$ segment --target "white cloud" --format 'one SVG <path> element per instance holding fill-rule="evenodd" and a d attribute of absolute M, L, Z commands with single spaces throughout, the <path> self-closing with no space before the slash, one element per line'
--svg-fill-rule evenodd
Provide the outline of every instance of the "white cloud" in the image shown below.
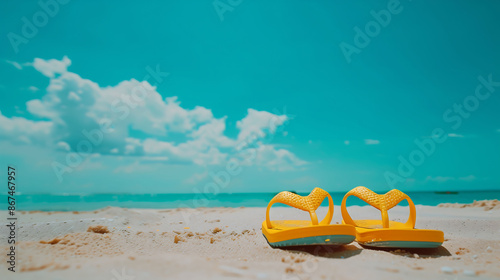
<path fill-rule="evenodd" d="M 456 177 L 438 176 L 434 177 L 430 176 L 427 176 L 425 180 L 426 181 L 440 182 L 441 183 L 451 181 L 456 181 L 457 179 Z M 472 175 L 467 175 L 469 176 L 462 177 L 458 177 L 459 182 L 460 181 L 464 181 L 469 182 L 473 181 L 477 179 L 476 176 Z"/>
<path fill-rule="evenodd" d="M 31 91 L 34 92 L 35 92 L 39 90 L 38 88 L 34 86 L 31 86 L 27 88 Z"/>
<path fill-rule="evenodd" d="M 32 64 L 33 67 L 44 75 L 50 78 L 52 78 L 57 74 L 65 73 L 67 71 L 67 67 L 71 65 L 71 60 L 66 56 L 65 55 L 61 61 L 54 59 L 46 60 L 38 58 L 35 58 L 33 63 Z"/>
<path fill-rule="evenodd" d="M 213 119 L 209 122 L 201 126 L 197 129 L 193 131 L 190 135 L 193 139 L 197 139 L 204 143 L 204 144 L 213 146 L 230 147 L 234 146 L 236 143 L 235 141 L 223 135 L 226 127 L 225 122 L 226 117 L 219 119 Z"/>
<path fill-rule="evenodd" d="M 141 163 L 139 160 L 137 160 L 132 163 L 133 164 L 119 166 L 113 170 L 113 173 L 120 173 L 129 174 L 138 172 L 142 172 L 142 173 L 146 172 L 151 171 L 151 166 L 142 164 Z"/>
<path fill-rule="evenodd" d="M 473 181 L 477 179 L 474 175 L 470 175 L 463 177 L 459 177 L 458 179 L 462 181 Z"/>
<path fill-rule="evenodd" d="M 453 177 L 438 176 L 434 177 L 430 176 L 427 176 L 425 180 L 426 181 L 442 182 L 446 182 L 452 180 L 456 179 Z"/>
<path fill-rule="evenodd" d="M 350 141 L 346 140 L 344 142 L 345 145 L 350 145 Z"/>
<path fill-rule="evenodd" d="M 207 171 L 200 173 L 196 173 L 194 174 L 190 177 L 184 180 L 183 182 L 189 184 L 196 184 L 200 182 L 206 178 L 208 177 L 208 172 Z"/>
<path fill-rule="evenodd" d="M 275 134 L 277 127 L 281 126 L 288 119 L 286 115 L 280 115 L 280 116 L 264 111 L 259 111 L 252 109 L 248 109 L 247 116 L 236 124 L 238 129 L 240 129 L 240 132 L 238 136 L 238 141 L 244 141 L 254 136 L 262 137 L 268 133 Z"/>
<path fill-rule="evenodd" d="M 45 95 L 38 99 L 31 100 L 26 103 L 27 111 L 33 116 L 45 119 L 44 121 L 33 121 L 23 118 L 7 118 L 0 115 L 0 133 L 18 141 L 31 142 L 42 139 L 58 150 L 75 151 L 82 141 L 96 142 L 92 149 L 92 153 L 154 157 L 172 163 L 207 165 L 224 163 L 228 158 L 240 158 L 240 143 L 252 144 L 252 148 L 259 152 L 252 164 L 283 170 L 306 164 L 289 151 L 264 144 L 259 139 L 253 143 L 252 136 L 263 137 L 267 134 L 276 132 L 277 128 L 283 125 L 287 119 L 286 115 L 277 115 L 264 111 L 248 109 L 248 115 L 236 123 L 239 133 L 235 140 L 224 135 L 226 128 L 226 117 L 216 118 L 210 109 L 199 106 L 189 109 L 182 106 L 177 97 L 163 98 L 152 85 L 145 81 L 140 82 L 134 79 L 123 81 L 114 86 L 101 87 L 96 83 L 66 70 L 72 61 L 66 57 L 61 60 L 35 58 L 34 62 L 28 64 L 50 79 Z M 143 136 L 138 138 L 133 131 L 139 131 Z"/>
<path fill-rule="evenodd" d="M 62 151 L 68 152 L 72 149 L 71 148 L 68 143 L 61 141 L 56 144 L 56 145 L 58 149 Z"/>
<path fill-rule="evenodd" d="M 448 135 L 449 137 L 458 138 L 463 138 L 464 136 L 464 135 L 453 133 L 449 133 Z"/>
<path fill-rule="evenodd" d="M 227 154 L 220 151 L 218 146 L 213 146 L 208 142 L 201 139 L 190 140 L 179 144 L 175 144 L 172 142 L 161 141 L 149 138 L 144 141 L 142 146 L 146 155 L 159 156 L 166 157 L 171 163 L 188 163 L 193 162 L 199 165 L 209 165 L 220 164 L 227 159 Z"/>
<path fill-rule="evenodd" d="M 244 155 L 241 155 L 243 162 L 250 165 L 265 166 L 271 169 L 271 170 L 286 171 L 295 169 L 297 167 L 303 166 L 308 163 L 299 159 L 299 158 L 289 151 L 284 149 L 277 149 L 275 146 L 268 144 L 264 145 L 260 145 L 256 148 L 249 149 Z"/>
<path fill-rule="evenodd" d="M 376 145 L 380 144 L 380 141 L 379 140 L 369 139 L 365 139 L 364 141 L 366 145 Z"/>
<path fill-rule="evenodd" d="M 19 141 L 26 144 L 30 144 L 41 143 L 46 144 L 49 140 L 49 136 L 53 127 L 52 123 L 48 121 L 36 121 L 28 120 L 24 118 L 20 117 L 13 117 L 9 118 L 4 116 L 0 110 L 0 139 L 5 139 L 10 140 L 13 142 Z"/>
<path fill-rule="evenodd" d="M 6 63 L 13 65 L 14 67 L 20 70 L 22 69 L 22 65 L 17 62 L 13 61 L 6 60 Z"/>

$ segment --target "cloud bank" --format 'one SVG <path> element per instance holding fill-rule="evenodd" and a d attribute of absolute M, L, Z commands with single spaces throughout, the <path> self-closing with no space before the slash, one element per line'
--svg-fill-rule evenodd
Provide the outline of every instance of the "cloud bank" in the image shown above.
<path fill-rule="evenodd" d="M 16 117 L 6 117 L 0 111 L 0 139 L 19 144 L 37 145 L 65 152 L 71 151 L 122 156 L 138 156 L 146 158 L 156 158 L 167 163 L 176 163 L 204 165 L 222 164 L 230 158 L 241 158 L 241 152 L 243 148 L 256 154 L 248 164 L 263 166 L 275 170 L 288 170 L 306 164 L 290 151 L 265 143 L 262 138 L 275 133 L 289 118 L 285 115 L 278 115 L 263 111 L 248 109 L 245 117 L 235 124 L 239 132 L 236 138 L 226 137 L 226 117 L 216 118 L 211 110 L 202 106 L 191 108 L 184 108 L 176 96 L 163 98 L 148 81 L 126 80 L 114 86 L 101 87 L 96 83 L 67 70 L 72 62 L 67 56 L 60 60 L 35 58 L 32 63 L 24 63 L 22 67 L 32 67 L 50 80 L 44 96 L 26 102 L 26 108 L 32 118 Z M 96 142 L 91 148 L 80 145 L 85 139 Z"/>

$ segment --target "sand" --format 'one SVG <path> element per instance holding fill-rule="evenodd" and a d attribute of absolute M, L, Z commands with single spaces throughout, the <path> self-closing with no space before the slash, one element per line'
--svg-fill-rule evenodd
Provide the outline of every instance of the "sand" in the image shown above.
<path fill-rule="evenodd" d="M 450 203 L 443 203 L 438 205 L 438 207 L 447 207 L 460 208 L 479 207 L 483 207 L 484 210 L 500 209 L 500 201 L 496 199 L 492 200 L 486 200 L 474 201 L 474 202 L 470 204 Z"/>
<path fill-rule="evenodd" d="M 18 212 L 19 223 L 16 272 L 8 272 L 6 261 L 8 232 L 6 227 L 0 228 L 0 279 L 105 279 L 109 280 L 158 279 L 420 279 L 500 279 L 500 210 L 497 202 L 463 207 L 459 205 L 417 206 L 417 228 L 439 229 L 445 232 L 445 241 L 442 247 L 436 249 L 396 250 L 379 250 L 362 247 L 356 243 L 338 247 L 296 248 L 292 250 L 274 249 L 269 246 L 261 233 L 260 227 L 265 215 L 265 208 L 214 208 L 154 210 L 144 209 L 107 208 L 91 212 Z M 271 214 L 272 219 L 300 218 L 307 219 L 309 214 L 291 208 L 275 207 Z M 370 207 L 353 206 L 348 208 L 354 218 L 378 218 L 378 212 Z M 404 221 L 409 213 L 406 208 L 397 206 L 389 212 L 391 219 Z M 340 207 L 336 206 L 333 223 L 339 223 L 341 219 Z M 6 221 L 6 214 L 4 210 L 0 215 L 0 219 Z M 327 209 L 321 207 L 318 214 L 325 214 Z"/>

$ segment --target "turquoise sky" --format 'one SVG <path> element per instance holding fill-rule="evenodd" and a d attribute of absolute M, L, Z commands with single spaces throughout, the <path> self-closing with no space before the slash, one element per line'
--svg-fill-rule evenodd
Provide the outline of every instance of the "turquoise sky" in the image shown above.
<path fill-rule="evenodd" d="M 496 1 L 303 1 L 59 1 L 41 0 L 42 6 L 36 1 L 1 1 L 0 6 L 0 96 L 0 164 L 18 167 L 19 192 L 87 193 L 92 192 L 178 193 L 201 192 L 273 192 L 283 190 L 309 191 L 317 185 L 331 191 L 346 191 L 360 184 L 379 191 L 397 187 L 404 191 L 431 190 L 500 189 L 500 16 L 500 2 Z"/>

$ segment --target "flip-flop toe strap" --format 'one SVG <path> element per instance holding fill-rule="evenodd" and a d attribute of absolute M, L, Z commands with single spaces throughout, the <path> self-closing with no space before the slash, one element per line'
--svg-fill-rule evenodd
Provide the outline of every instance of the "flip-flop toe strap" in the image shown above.
<path fill-rule="evenodd" d="M 280 203 L 291 206 L 298 209 L 309 212 L 311 219 L 313 225 L 318 225 L 318 220 L 317 216 L 315 212 L 325 198 L 328 197 L 329 203 L 329 207 L 328 212 L 324 219 L 319 224 L 328 224 L 331 222 L 333 215 L 333 201 L 329 193 L 324 190 L 320 188 L 316 188 L 307 196 L 302 196 L 286 191 L 281 192 L 276 195 L 269 203 L 266 212 L 266 223 L 268 228 L 273 228 L 272 224 L 270 220 L 269 214 L 271 207 L 274 203 Z"/>
<path fill-rule="evenodd" d="M 382 195 L 377 194 L 365 187 L 360 186 L 351 190 L 344 196 L 341 207 L 344 223 L 357 226 L 349 214 L 346 207 L 346 201 L 349 196 L 355 196 L 381 211 L 382 219 L 382 224 L 384 228 L 389 228 L 389 223 L 388 210 L 389 210 L 404 200 L 408 200 L 410 211 L 409 217 L 405 225 L 407 228 L 415 228 L 416 216 L 416 210 L 414 204 L 408 195 L 396 189 L 394 189 Z"/>

